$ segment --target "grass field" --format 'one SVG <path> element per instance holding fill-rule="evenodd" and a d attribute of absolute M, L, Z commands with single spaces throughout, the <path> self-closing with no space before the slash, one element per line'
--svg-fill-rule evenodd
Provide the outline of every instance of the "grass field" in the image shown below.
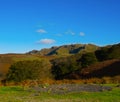
<path fill-rule="evenodd" d="M 22 87 L 18 86 L 12 86 L 0 87 L 0 102 L 120 102 L 120 88 L 114 87 L 114 85 L 112 85 L 113 89 L 112 91 L 96 92 L 83 92 L 77 93 L 61 94 L 56 94 L 46 93 L 42 93 L 37 91 L 37 92 L 33 90 L 27 89 L 29 88 L 23 89 Z"/>

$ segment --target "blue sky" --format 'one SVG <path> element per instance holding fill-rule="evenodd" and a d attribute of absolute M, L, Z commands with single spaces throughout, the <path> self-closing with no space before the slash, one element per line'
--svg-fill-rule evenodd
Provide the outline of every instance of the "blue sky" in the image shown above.
<path fill-rule="evenodd" d="M 0 53 L 21 53 L 29 51 L 35 49 L 39 50 L 42 48 L 47 48 L 53 46 L 57 46 L 66 44 L 85 43 L 91 43 L 96 44 L 101 46 L 111 44 L 119 43 L 120 41 L 120 0 L 0 0 Z"/>

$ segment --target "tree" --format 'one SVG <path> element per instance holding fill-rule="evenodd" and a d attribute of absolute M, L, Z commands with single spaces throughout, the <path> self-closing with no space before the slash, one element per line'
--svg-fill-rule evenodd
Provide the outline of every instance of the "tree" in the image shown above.
<path fill-rule="evenodd" d="M 102 49 L 95 51 L 95 54 L 97 58 L 99 61 L 103 61 L 108 59 L 108 48 L 102 48 Z"/>
<path fill-rule="evenodd" d="M 78 64 L 75 57 L 72 56 L 67 58 L 62 58 L 56 59 L 52 61 L 53 66 L 52 67 L 52 72 L 56 80 L 57 79 L 63 79 L 65 75 L 75 71 L 76 70 L 80 69 L 79 68 Z"/>
<path fill-rule="evenodd" d="M 85 53 L 87 54 L 83 54 L 80 60 L 81 62 L 82 67 L 88 67 L 88 66 L 97 62 L 97 59 L 94 53 Z"/>
<path fill-rule="evenodd" d="M 45 79 L 51 77 L 50 71 L 51 67 L 51 65 L 49 61 L 45 60 L 35 60 L 31 61 L 21 61 L 17 62 L 12 65 L 11 66 L 7 74 L 6 78 L 8 81 L 12 81 L 10 80 L 18 82 L 29 79 L 33 80 L 36 79 Z"/>

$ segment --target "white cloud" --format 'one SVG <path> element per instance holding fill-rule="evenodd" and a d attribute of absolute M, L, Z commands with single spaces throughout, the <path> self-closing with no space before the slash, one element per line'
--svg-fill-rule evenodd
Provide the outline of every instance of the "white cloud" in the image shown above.
<path fill-rule="evenodd" d="M 42 33 L 47 33 L 47 31 L 43 29 L 40 29 L 35 32 Z"/>
<path fill-rule="evenodd" d="M 51 39 L 42 39 L 36 43 L 43 44 L 52 44 L 56 42 L 55 40 Z"/>
<path fill-rule="evenodd" d="M 68 34 L 75 35 L 75 32 L 74 32 L 70 30 L 68 30 L 68 31 L 64 33 Z"/>
<path fill-rule="evenodd" d="M 84 32 L 80 32 L 80 36 L 85 36 L 85 33 Z"/>

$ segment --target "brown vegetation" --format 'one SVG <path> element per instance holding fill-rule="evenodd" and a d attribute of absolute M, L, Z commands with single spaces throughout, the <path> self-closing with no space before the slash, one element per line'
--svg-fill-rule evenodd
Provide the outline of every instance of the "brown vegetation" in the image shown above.
<path fill-rule="evenodd" d="M 102 62 L 97 63 L 88 67 L 83 69 L 81 72 L 82 75 L 90 78 L 91 77 L 100 77 L 98 78 L 105 77 L 111 77 L 115 76 L 120 75 L 120 60 L 116 59 L 112 60 L 109 60 Z"/>

